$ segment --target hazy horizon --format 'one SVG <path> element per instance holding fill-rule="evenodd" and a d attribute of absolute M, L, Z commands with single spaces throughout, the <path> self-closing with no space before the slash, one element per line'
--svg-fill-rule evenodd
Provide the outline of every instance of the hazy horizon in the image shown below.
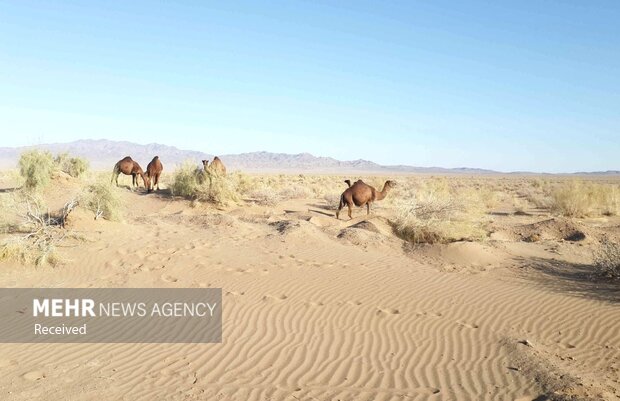
<path fill-rule="evenodd" d="M 354 2 L 350 3 L 306 2 L 211 4 L 196 2 L 157 4 L 139 2 L 98 4 L 22 2 L 0 4 L 2 37 L 15 39 L 0 42 L 0 128 L 4 135 L 0 146 L 12 147 L 98 138 L 162 144 L 215 154 L 235 154 L 262 150 L 277 153 L 306 153 L 343 160 L 365 159 L 384 165 L 435 166 L 449 168 L 468 167 L 504 171 L 565 172 L 619 170 L 620 92 L 620 4 L 612 1 L 547 3 L 530 2 L 508 5 L 473 2 L 394 3 Z"/>

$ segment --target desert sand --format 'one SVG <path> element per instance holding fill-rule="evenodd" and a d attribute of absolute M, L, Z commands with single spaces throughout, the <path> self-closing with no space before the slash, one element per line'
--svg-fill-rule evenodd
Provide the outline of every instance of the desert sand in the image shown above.
<path fill-rule="evenodd" d="M 223 291 L 223 342 L 219 344 L 0 344 L 0 400 L 480 400 L 617 399 L 620 395 L 620 295 L 616 284 L 589 280 L 585 271 L 592 260 L 590 248 L 602 234 L 618 239 L 620 218 L 562 219 L 533 209 L 516 215 L 510 205 L 498 204 L 489 215 L 494 232 L 484 241 L 461 241 L 445 244 L 411 246 L 393 234 L 389 221 L 390 207 L 377 204 L 370 216 L 356 208 L 352 219 L 335 220 L 334 211 L 321 199 L 285 199 L 270 207 L 249 202 L 219 207 L 171 197 L 166 190 L 148 195 L 142 190 L 121 189 L 125 203 L 123 223 L 94 219 L 89 211 L 78 209 L 70 215 L 69 228 L 84 238 L 63 243 L 59 250 L 64 261 L 56 266 L 32 267 L 12 261 L 0 261 L 0 287 L 221 287 Z M 68 180 L 54 184 L 45 197 L 58 206 L 78 185 Z M 577 229 L 585 233 L 585 239 L 571 240 L 568 236 Z M 335 191 L 345 187 L 339 178 L 333 178 Z"/>

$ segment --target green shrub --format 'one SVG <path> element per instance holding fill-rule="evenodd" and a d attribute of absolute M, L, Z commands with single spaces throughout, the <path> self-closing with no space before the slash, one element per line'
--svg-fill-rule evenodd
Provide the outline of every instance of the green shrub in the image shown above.
<path fill-rule="evenodd" d="M 108 220 L 115 221 L 120 221 L 122 218 L 122 201 L 118 189 L 113 185 L 107 181 L 93 184 L 87 187 L 86 192 L 83 197 L 83 204 L 95 214 L 95 219 L 102 217 Z"/>
<path fill-rule="evenodd" d="M 36 190 L 45 187 L 49 182 L 54 169 L 54 163 L 52 155 L 48 151 L 33 150 L 22 153 L 18 163 L 20 174 L 25 179 L 24 187 L 29 190 Z"/>
<path fill-rule="evenodd" d="M 67 152 L 56 155 L 54 162 L 57 168 L 73 177 L 78 178 L 87 171 L 89 167 L 89 163 L 86 159 L 78 157 L 71 157 Z"/>
<path fill-rule="evenodd" d="M 178 196 L 193 198 L 198 195 L 200 185 L 203 180 L 203 173 L 200 168 L 195 167 L 195 164 L 190 161 L 186 161 L 179 167 L 175 171 L 173 175 L 173 181 L 170 188 L 173 195 Z"/>

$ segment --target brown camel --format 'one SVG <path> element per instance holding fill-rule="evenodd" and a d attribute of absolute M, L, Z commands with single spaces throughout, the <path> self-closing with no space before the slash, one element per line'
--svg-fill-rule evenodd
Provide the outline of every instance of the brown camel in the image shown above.
<path fill-rule="evenodd" d="M 210 164 L 208 164 L 208 160 L 202 160 L 204 171 L 209 173 L 213 173 L 217 175 L 221 175 L 225 176 L 226 174 L 226 169 L 224 165 L 219 157 L 215 156 L 213 160 Z"/>
<path fill-rule="evenodd" d="M 139 187 L 137 176 L 139 175 L 142 177 L 144 184 L 147 189 L 149 188 L 149 180 L 138 163 L 133 160 L 130 156 L 126 156 L 115 164 L 114 168 L 111 182 L 115 182 L 118 187 L 118 177 L 121 173 L 132 176 L 132 187 L 135 186 Z"/>
<path fill-rule="evenodd" d="M 378 191 L 373 187 L 366 184 L 361 180 L 358 180 L 351 186 L 344 191 L 341 196 L 337 212 L 336 213 L 336 218 L 339 219 L 339 213 L 346 203 L 348 210 L 348 214 L 349 218 L 352 218 L 352 208 L 353 204 L 358 207 L 366 206 L 368 215 L 370 212 L 370 206 L 372 202 L 384 199 L 390 189 L 396 186 L 395 182 L 390 180 L 386 181 L 382 191 Z"/>
<path fill-rule="evenodd" d="M 152 160 L 147 166 L 146 175 L 149 180 L 149 185 L 148 192 L 152 192 L 156 188 L 159 192 L 159 180 L 161 173 L 163 170 L 163 166 L 160 160 L 159 161 L 159 156 L 155 156 Z"/>

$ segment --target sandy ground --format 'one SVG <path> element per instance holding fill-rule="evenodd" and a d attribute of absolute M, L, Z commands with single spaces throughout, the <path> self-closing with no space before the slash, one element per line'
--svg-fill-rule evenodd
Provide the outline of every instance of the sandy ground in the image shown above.
<path fill-rule="evenodd" d="M 223 291 L 223 343 L 212 344 L 0 344 L 0 399 L 7 400 L 480 400 L 618 399 L 620 392 L 620 296 L 617 286 L 584 279 L 591 256 L 587 250 L 591 232 L 620 232 L 618 219 L 596 219 L 579 223 L 589 233 L 584 241 L 564 240 L 566 221 L 536 215 L 520 216 L 499 211 L 493 217 L 496 229 L 488 241 L 412 247 L 394 236 L 380 208 L 368 218 L 358 209 L 352 221 L 337 221 L 318 199 L 290 200 L 273 207 L 246 205 L 219 210 L 208 206 L 191 207 L 186 200 L 172 200 L 168 195 L 126 191 L 123 195 L 129 206 L 124 223 L 92 220 L 92 214 L 78 210 L 71 217 L 70 228 L 83 235 L 86 241 L 66 244 L 61 250 L 65 261 L 61 266 L 36 268 L 5 261 L 0 263 L 0 287 L 221 287 Z M 536 242 L 521 241 L 531 231 L 542 238 Z"/>

